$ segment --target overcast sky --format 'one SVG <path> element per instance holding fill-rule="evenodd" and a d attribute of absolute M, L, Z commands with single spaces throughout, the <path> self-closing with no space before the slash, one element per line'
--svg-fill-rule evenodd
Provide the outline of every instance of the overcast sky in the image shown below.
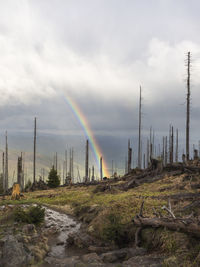
<path fill-rule="evenodd" d="M 69 107 L 64 100 L 64 96 L 70 96 L 79 106 L 87 118 L 95 135 L 133 137 L 137 134 L 139 85 L 142 85 L 143 107 L 143 133 L 145 134 L 151 125 L 159 135 L 167 134 L 169 122 L 178 127 L 184 139 L 186 82 L 186 72 L 185 61 L 187 52 L 191 50 L 192 56 L 192 126 L 192 142 L 198 142 L 200 128 L 199 120 L 200 110 L 199 106 L 200 96 L 200 21 L 199 16 L 200 4 L 199 0 L 60 0 L 0 0 L 0 128 L 2 132 L 6 129 L 11 132 L 32 131 L 34 115 L 38 117 L 38 124 L 41 132 L 63 134 L 83 134 L 80 126 Z"/>

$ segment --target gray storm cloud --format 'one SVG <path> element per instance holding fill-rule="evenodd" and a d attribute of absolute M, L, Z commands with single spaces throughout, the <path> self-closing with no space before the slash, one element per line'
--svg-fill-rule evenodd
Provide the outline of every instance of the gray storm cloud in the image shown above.
<path fill-rule="evenodd" d="M 30 126 L 26 123 L 33 114 L 37 114 L 45 122 L 46 128 L 65 128 L 62 123 L 66 111 L 70 115 L 70 110 L 61 99 L 69 95 L 81 108 L 87 117 L 93 129 L 116 133 L 117 129 L 121 131 L 137 129 L 137 109 L 139 85 L 142 85 L 144 112 L 144 124 L 149 126 L 159 121 L 163 122 L 163 116 L 166 120 L 163 127 L 172 120 L 183 125 L 182 113 L 180 111 L 180 106 L 185 100 L 185 78 L 186 70 L 184 64 L 187 51 L 191 51 L 194 59 L 194 67 L 192 75 L 192 85 L 194 117 L 198 114 L 198 100 L 200 96 L 198 88 L 200 83 L 199 74 L 199 66 L 200 46 L 196 23 L 200 22 L 195 10 L 199 5 L 198 1 L 193 1 L 193 7 L 188 14 L 188 5 L 187 1 L 128 1 L 93 1 L 89 0 L 83 1 L 31 1 L 25 0 L 15 1 L 0 1 L 0 89 L 1 99 L 0 104 L 2 112 L 1 123 L 3 127 L 11 127 L 15 128 L 16 121 L 19 120 L 25 128 Z M 73 129 L 78 127 L 76 122 L 72 123 L 72 114 L 66 118 L 66 124 Z M 48 120 L 49 116 L 53 116 L 56 120 L 49 122 Z M 167 107 L 171 110 L 166 114 Z"/>

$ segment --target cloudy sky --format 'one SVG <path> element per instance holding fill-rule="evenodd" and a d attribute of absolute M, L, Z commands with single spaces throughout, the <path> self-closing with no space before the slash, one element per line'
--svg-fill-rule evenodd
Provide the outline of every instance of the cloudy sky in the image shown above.
<path fill-rule="evenodd" d="M 200 4 L 198 0 L 63 0 L 0 0 L 0 128 L 2 133 L 7 129 L 11 136 L 32 132 L 33 124 L 33 117 L 37 116 L 40 135 L 45 134 L 63 135 L 68 136 L 84 136 L 80 125 L 66 101 L 68 95 L 75 101 L 85 115 L 96 137 L 105 152 L 118 145 L 120 148 L 129 137 L 135 142 L 137 135 L 139 86 L 142 85 L 143 111 L 143 134 L 145 138 L 151 124 L 159 137 L 168 132 L 168 127 L 170 123 L 179 128 L 182 140 L 184 137 L 186 82 L 186 72 L 185 61 L 187 52 L 192 51 L 192 100 L 191 143 L 196 143 L 200 138 L 199 133 L 200 67 L 200 21 L 199 16 Z M 109 149 L 110 140 L 116 140 Z"/>

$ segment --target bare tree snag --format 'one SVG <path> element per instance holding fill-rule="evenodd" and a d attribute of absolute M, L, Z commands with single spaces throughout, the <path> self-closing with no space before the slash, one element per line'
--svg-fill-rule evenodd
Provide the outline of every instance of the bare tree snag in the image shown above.
<path fill-rule="evenodd" d="M 190 59 L 191 61 L 190 56 L 190 52 L 188 52 L 187 57 L 187 99 L 186 116 L 186 159 L 188 162 L 190 155 L 189 147 L 190 145 L 189 141 L 190 139 Z"/>
<path fill-rule="evenodd" d="M 128 173 L 130 173 L 131 169 L 132 155 L 132 148 L 130 146 L 130 140 L 128 140 Z"/>
<path fill-rule="evenodd" d="M 168 155 L 167 146 L 168 148 L 167 143 L 167 135 L 165 138 L 165 167 L 167 164 Z"/>
<path fill-rule="evenodd" d="M 89 142 L 90 141 L 86 140 L 86 147 L 85 162 L 85 182 L 88 182 L 88 178 L 90 177 L 88 177 L 89 167 Z"/>
<path fill-rule="evenodd" d="M 3 151 L 2 156 L 2 166 L 3 180 L 3 186 L 4 194 L 6 190 L 5 179 L 5 155 Z"/>
<path fill-rule="evenodd" d="M 58 169 L 58 164 L 57 153 L 56 151 L 55 158 L 55 168 L 57 172 Z"/>
<path fill-rule="evenodd" d="M 101 155 L 100 160 L 100 180 L 103 180 L 103 165 L 102 167 L 103 163 L 102 160 L 103 162 L 102 157 Z"/>
<path fill-rule="evenodd" d="M 147 158 L 146 156 L 147 169 L 149 166 L 149 140 L 147 137 Z"/>
<path fill-rule="evenodd" d="M 173 163 L 174 159 L 174 134 L 173 127 L 172 125 L 171 132 L 171 165 Z"/>
<path fill-rule="evenodd" d="M 8 189 L 8 143 L 7 132 L 6 130 L 6 134 L 5 138 L 6 136 L 6 140 L 5 155 L 5 191 L 9 190 Z"/>
<path fill-rule="evenodd" d="M 65 177 L 69 176 L 68 175 L 68 163 L 67 150 L 65 150 Z"/>
<path fill-rule="evenodd" d="M 36 118 L 35 116 L 34 123 L 34 149 L 33 153 L 34 151 L 33 156 L 33 182 L 35 185 L 36 179 Z"/>
<path fill-rule="evenodd" d="M 176 153 L 175 160 L 177 164 L 178 162 L 178 128 L 176 131 Z"/>
<path fill-rule="evenodd" d="M 139 131 L 138 146 L 138 168 L 141 168 L 141 87 L 140 85 L 140 90 L 139 105 Z"/>
<path fill-rule="evenodd" d="M 18 157 L 17 172 L 17 182 L 20 186 L 20 188 L 21 190 L 19 191 L 23 191 L 24 189 L 23 176 L 22 178 L 23 174 L 22 165 L 22 156 L 21 156 L 19 157 Z"/>
<path fill-rule="evenodd" d="M 71 174 L 72 182 L 74 182 L 74 150 L 72 146 L 71 155 Z"/>
<path fill-rule="evenodd" d="M 94 172 L 94 166 L 92 166 L 92 181 L 96 180 L 95 179 Z"/>

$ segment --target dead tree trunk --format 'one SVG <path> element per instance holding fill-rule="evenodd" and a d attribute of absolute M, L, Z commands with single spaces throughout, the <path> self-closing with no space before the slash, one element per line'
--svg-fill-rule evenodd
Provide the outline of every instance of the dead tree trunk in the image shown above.
<path fill-rule="evenodd" d="M 139 131 L 138 146 L 138 168 L 141 168 L 141 87 L 140 85 L 140 90 L 139 105 Z"/>
<path fill-rule="evenodd" d="M 128 142 L 128 173 L 130 173 L 131 169 L 132 155 L 132 148 L 130 146 L 130 139 Z"/>
<path fill-rule="evenodd" d="M 147 169 L 149 166 L 149 140 L 147 137 L 147 158 L 146 156 Z"/>
<path fill-rule="evenodd" d="M 191 219 L 177 218 L 145 218 L 141 216 L 135 216 L 133 220 L 134 224 L 141 227 L 145 227 L 150 226 L 155 228 L 160 227 L 165 227 L 171 230 L 180 231 L 195 235 L 196 236 L 200 236 L 200 227 L 198 224 L 198 222 L 195 222 Z"/>
<path fill-rule="evenodd" d="M 168 147 L 169 152 L 168 155 L 169 159 L 169 163 L 171 163 L 171 124 L 169 127 L 169 143 L 168 145 L 169 149 Z"/>
<path fill-rule="evenodd" d="M 92 166 L 92 181 L 96 180 L 95 179 L 94 172 L 94 166 Z"/>
<path fill-rule="evenodd" d="M 101 156 L 100 158 L 100 180 L 103 180 L 103 162 L 101 161 L 103 161 Z"/>
<path fill-rule="evenodd" d="M 86 147 L 85 162 L 85 182 L 88 182 L 88 177 L 89 163 L 89 142 L 90 141 L 86 140 Z"/>
<path fill-rule="evenodd" d="M 175 160 L 177 164 L 178 162 L 178 128 L 176 131 L 176 155 Z"/>
<path fill-rule="evenodd" d="M 3 186 L 4 194 L 6 190 L 5 179 L 5 155 L 3 151 L 2 156 L 2 166 L 3 180 Z"/>
<path fill-rule="evenodd" d="M 72 178 L 72 151 L 70 147 L 70 154 L 69 167 L 69 174 L 71 180 Z"/>
<path fill-rule="evenodd" d="M 5 191 L 9 190 L 8 189 L 8 143 L 7 134 L 7 130 L 6 133 L 6 140 L 5 155 Z"/>
<path fill-rule="evenodd" d="M 33 183 L 37 182 L 36 181 L 36 117 L 34 120 L 34 148 L 33 163 Z"/>
<path fill-rule="evenodd" d="M 71 158 L 72 156 L 71 162 L 71 166 L 72 164 L 71 169 L 71 176 L 73 184 L 74 182 L 74 150 L 72 146 L 72 151 Z"/>
<path fill-rule="evenodd" d="M 155 153 L 156 155 L 155 148 L 155 132 L 153 129 L 153 134 L 152 147 L 152 155 L 154 158 Z"/>
<path fill-rule="evenodd" d="M 162 160 L 164 166 L 165 164 L 165 139 L 163 135 L 162 148 Z"/>
<path fill-rule="evenodd" d="M 57 157 L 57 153 L 56 151 L 55 158 L 55 166 L 56 172 L 58 169 L 58 162 Z"/>
<path fill-rule="evenodd" d="M 190 155 L 189 147 L 190 143 L 189 145 L 190 129 L 190 52 L 188 52 L 187 59 L 187 100 L 186 117 L 186 159 L 188 162 Z"/>
<path fill-rule="evenodd" d="M 171 165 L 173 163 L 174 159 L 174 134 L 173 127 L 172 125 L 171 132 Z"/>
<path fill-rule="evenodd" d="M 165 167 L 167 164 L 168 155 L 167 146 L 168 148 L 167 143 L 167 135 L 165 138 Z"/>
<path fill-rule="evenodd" d="M 152 157 L 152 127 L 150 127 L 150 160 Z"/>
<path fill-rule="evenodd" d="M 21 191 L 25 190 L 24 189 L 23 180 L 22 175 L 23 177 L 22 162 L 22 156 L 21 156 L 19 157 L 18 157 L 17 172 L 17 182 L 20 186 Z"/>

